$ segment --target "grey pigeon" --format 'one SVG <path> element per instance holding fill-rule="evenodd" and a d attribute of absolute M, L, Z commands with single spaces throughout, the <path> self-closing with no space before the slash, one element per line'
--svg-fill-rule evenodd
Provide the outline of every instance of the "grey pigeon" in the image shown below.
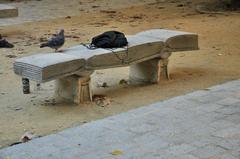
<path fill-rule="evenodd" d="M 12 48 L 15 46 L 13 44 L 9 43 L 6 39 L 2 38 L 1 33 L 0 36 L 0 48 Z"/>
<path fill-rule="evenodd" d="M 41 47 L 39 48 L 48 47 L 55 49 L 55 51 L 56 53 L 58 49 L 62 46 L 63 46 L 63 45 L 65 41 L 64 31 L 62 28 L 59 33 L 55 36 L 54 36 L 50 39 L 47 41 L 49 42 L 43 43 L 39 46 Z"/>

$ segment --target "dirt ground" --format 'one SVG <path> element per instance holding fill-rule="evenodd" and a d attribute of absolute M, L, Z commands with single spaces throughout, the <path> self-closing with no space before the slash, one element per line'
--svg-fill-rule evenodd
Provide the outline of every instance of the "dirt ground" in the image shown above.
<path fill-rule="evenodd" d="M 53 133 L 64 129 L 70 127 L 106 117 L 140 107 L 176 96 L 183 95 L 190 92 L 203 89 L 213 85 L 240 78 L 240 13 L 236 12 L 226 12 L 223 14 L 200 14 L 196 12 L 194 6 L 197 1 L 192 2 L 185 0 L 180 1 L 158 1 L 154 3 L 147 3 L 136 6 L 129 6 L 109 12 L 96 7 L 94 12 L 85 12 L 77 16 L 34 22 L 20 24 L 0 27 L 0 33 L 16 45 L 14 49 L 0 49 L 0 56 L 0 148 L 8 145 L 19 140 L 19 137 L 27 131 L 41 136 Z M 144 30 L 156 28 L 163 28 L 193 32 L 199 34 L 199 51 L 185 52 L 174 53 L 170 58 L 170 64 L 169 68 L 171 80 L 167 81 L 163 81 L 159 84 L 143 85 L 119 85 L 121 79 L 128 79 L 128 67 L 95 71 L 93 82 L 95 86 L 102 82 L 106 82 L 110 87 L 104 88 L 95 87 L 94 92 L 99 94 L 103 94 L 112 101 L 110 105 L 102 107 L 93 102 L 80 105 L 76 105 L 69 102 L 55 101 L 53 94 L 54 86 L 53 82 L 45 83 L 40 91 L 35 90 L 32 86 L 32 93 L 28 95 L 23 95 L 22 93 L 20 77 L 14 74 L 12 69 L 15 58 L 41 52 L 49 52 L 53 50 L 47 48 L 39 49 L 39 39 L 43 37 L 49 37 L 61 28 L 64 28 L 66 33 L 66 41 L 64 48 L 76 45 L 82 42 L 89 42 L 93 36 L 108 30 L 116 30 L 121 31 L 127 34 L 134 34 Z"/>

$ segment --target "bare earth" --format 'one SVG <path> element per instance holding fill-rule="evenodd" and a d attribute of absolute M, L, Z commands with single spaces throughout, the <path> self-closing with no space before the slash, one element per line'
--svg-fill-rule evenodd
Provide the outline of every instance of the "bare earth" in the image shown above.
<path fill-rule="evenodd" d="M 194 4 L 186 1 L 173 2 L 161 1 L 157 3 L 147 3 L 136 6 L 126 6 L 126 8 L 116 9 L 112 12 L 101 11 L 101 7 L 93 7 L 95 12 L 83 12 L 77 16 L 73 16 L 66 18 L 59 18 L 37 22 L 32 22 L 8 26 L 4 26 L 0 27 L 0 33 L 4 35 L 7 39 L 15 44 L 15 48 L 11 49 L 0 49 L 0 55 L 0 148 L 8 145 L 19 140 L 19 137 L 27 131 L 43 136 L 72 126 L 99 119 L 122 112 L 176 96 L 182 95 L 193 91 L 206 88 L 223 82 L 240 78 L 240 13 L 234 12 L 225 12 L 225 14 L 200 14 L 195 11 Z M 110 86 L 106 88 L 95 88 L 95 93 L 106 95 L 110 99 L 111 104 L 103 107 L 99 106 L 95 103 L 87 103 L 79 106 L 68 102 L 56 101 L 53 95 L 54 83 L 52 82 L 44 84 L 42 89 L 39 92 L 32 88 L 32 94 L 26 95 L 22 95 L 21 82 L 20 78 L 13 73 L 12 66 L 15 56 L 20 57 L 36 53 L 53 51 L 49 48 L 43 49 L 39 48 L 39 39 L 42 37 L 49 37 L 61 28 L 64 28 L 67 36 L 65 48 L 84 42 L 88 42 L 93 36 L 108 30 L 118 30 L 128 34 L 134 34 L 144 30 L 156 28 L 164 28 L 198 33 L 200 50 L 198 51 L 177 53 L 170 57 L 170 72 L 171 80 L 167 81 L 163 81 L 159 84 L 135 86 L 129 85 L 118 85 L 121 79 L 128 79 L 128 68 L 120 68 L 105 70 L 100 70 L 95 73 L 93 83 L 96 87 L 99 83 L 106 82 Z M 181 7 L 179 4 L 185 4 Z"/>

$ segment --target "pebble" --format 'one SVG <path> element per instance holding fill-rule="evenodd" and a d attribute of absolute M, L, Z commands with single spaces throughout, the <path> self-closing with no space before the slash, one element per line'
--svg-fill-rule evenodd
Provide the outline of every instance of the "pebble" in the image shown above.
<path fill-rule="evenodd" d="M 14 109 L 17 111 L 24 109 L 20 107 L 19 107 Z"/>

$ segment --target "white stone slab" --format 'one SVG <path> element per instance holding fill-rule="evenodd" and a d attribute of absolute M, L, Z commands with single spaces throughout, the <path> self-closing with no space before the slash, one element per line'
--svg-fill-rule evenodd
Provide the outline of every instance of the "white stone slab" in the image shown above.
<path fill-rule="evenodd" d="M 0 18 L 14 17 L 18 16 L 18 9 L 15 7 L 4 4 L 0 4 Z"/>
<path fill-rule="evenodd" d="M 19 75 L 40 82 L 48 81 L 55 78 L 76 72 L 77 71 L 82 68 L 85 64 L 85 60 L 71 55 L 59 53 L 50 53 L 48 54 L 39 54 L 25 57 L 17 59 L 14 63 L 14 72 Z"/>
<path fill-rule="evenodd" d="M 155 38 L 159 40 L 164 42 L 166 46 L 167 47 L 173 51 L 183 51 L 194 50 L 198 50 L 198 35 L 194 33 L 184 32 L 180 31 L 176 31 L 163 29 L 151 29 L 153 30 L 149 30 L 141 32 L 135 35 L 137 35 L 147 37 Z"/>

